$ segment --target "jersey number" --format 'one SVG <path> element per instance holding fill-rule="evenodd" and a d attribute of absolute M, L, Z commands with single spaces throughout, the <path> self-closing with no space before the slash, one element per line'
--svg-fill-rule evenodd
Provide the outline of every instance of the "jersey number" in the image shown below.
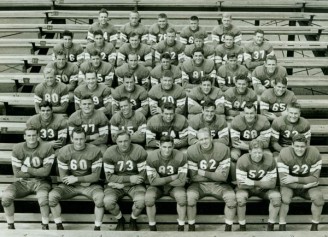
<path fill-rule="evenodd" d="M 83 124 L 81 125 L 85 131 L 85 132 L 89 132 L 88 131 L 90 127 L 92 133 L 95 132 L 95 125 L 93 124 Z"/>
<path fill-rule="evenodd" d="M 58 103 L 59 99 L 59 98 L 57 94 L 51 94 L 51 95 L 47 93 L 47 94 L 44 95 L 44 97 L 45 101 L 54 102 L 54 103 Z"/>
<path fill-rule="evenodd" d="M 210 170 L 216 169 L 216 161 L 214 159 L 210 159 L 208 162 L 205 160 L 201 160 L 199 165 L 202 170 L 204 170 L 208 169 L 208 166 Z"/>
<path fill-rule="evenodd" d="M 264 178 L 265 172 L 264 170 L 258 170 L 260 171 L 255 170 L 251 170 L 248 172 L 248 176 L 251 178 L 256 178 L 257 176 L 260 180 L 263 176 Z"/>
<path fill-rule="evenodd" d="M 308 173 L 309 167 L 305 164 L 301 166 L 297 165 L 294 165 L 292 169 L 292 173 L 297 174 L 304 174 Z"/>
<path fill-rule="evenodd" d="M 70 169 L 73 170 L 77 170 L 79 168 L 81 170 L 87 170 L 87 164 L 86 160 L 80 160 L 79 162 L 76 160 L 71 160 L 70 165 Z"/>
<path fill-rule="evenodd" d="M 298 134 L 298 131 L 293 131 L 285 130 L 284 133 L 284 137 L 289 138 Z"/>
<path fill-rule="evenodd" d="M 24 165 L 28 167 L 33 167 L 37 168 L 41 166 L 41 161 L 39 157 L 26 157 L 26 159 L 24 161 Z"/>
<path fill-rule="evenodd" d="M 248 130 L 245 130 L 243 133 L 243 137 L 246 139 L 253 139 L 258 137 L 257 131 L 255 130 L 250 130 L 252 131 Z"/>
<path fill-rule="evenodd" d="M 133 162 L 130 160 L 129 160 L 125 162 L 123 161 L 118 161 L 117 163 L 119 167 L 119 171 L 125 171 L 123 170 L 129 171 L 133 170 L 134 166 L 133 167 Z M 123 168 L 126 167 L 125 169 Z"/>
<path fill-rule="evenodd" d="M 272 106 L 272 111 L 276 112 L 280 111 L 279 112 L 285 111 L 286 109 L 286 104 L 282 103 L 274 103 Z"/>
<path fill-rule="evenodd" d="M 43 139 L 48 138 L 46 137 L 50 138 L 54 138 L 55 134 L 53 129 L 49 128 L 51 129 L 41 129 L 40 132 L 40 137 Z"/>
<path fill-rule="evenodd" d="M 160 166 L 158 172 L 159 170 L 159 173 L 170 175 L 172 175 L 174 173 L 174 169 L 173 166 L 169 166 L 165 167 L 166 166 Z"/>

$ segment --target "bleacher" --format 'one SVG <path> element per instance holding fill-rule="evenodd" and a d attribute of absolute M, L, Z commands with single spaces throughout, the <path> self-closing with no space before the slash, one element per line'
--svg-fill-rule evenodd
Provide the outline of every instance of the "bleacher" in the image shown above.
<path fill-rule="evenodd" d="M 139 10 L 143 24 L 149 25 L 155 22 L 158 14 L 164 11 L 180 32 L 191 15 L 197 15 L 209 34 L 214 26 L 221 22 L 222 12 L 232 12 L 234 24 L 239 24 L 243 34 L 243 44 L 250 40 L 255 30 L 259 28 L 264 29 L 266 39 L 272 44 L 278 58 L 278 64 L 289 69 L 289 86 L 295 93 L 302 107 L 302 113 L 311 123 L 312 138 L 311 143 L 322 152 L 323 164 L 320 181 L 324 194 L 324 199 L 328 201 L 328 67 L 328 1 L 320 0 L 208 0 L 204 1 L 194 0 L 115 0 L 33 0 L 2 0 L 0 5 L 0 80 L 0 200 L 2 190 L 14 180 L 11 168 L 10 158 L 13 144 L 21 141 L 26 120 L 34 113 L 33 90 L 21 91 L 22 87 L 27 86 L 32 88 L 43 80 L 42 69 L 51 60 L 52 48 L 59 42 L 60 34 L 67 29 L 75 33 L 74 42 L 80 43 L 85 47 L 87 43 L 85 38 L 89 25 L 95 21 L 99 9 L 103 7 L 109 9 L 111 22 L 118 27 L 127 22 L 130 10 Z M 82 224 L 81 230 L 91 230 L 93 219 L 93 204 L 84 197 L 78 197 L 63 201 L 63 221 L 68 230 L 78 230 Z M 224 223 L 223 212 L 223 202 L 210 198 L 204 198 L 198 206 L 197 228 L 206 236 L 215 236 L 211 231 L 221 230 Z M 16 222 L 28 230 L 15 233 L 27 236 L 45 236 L 38 232 L 40 217 L 35 195 L 31 195 L 16 201 Z M 311 221 L 310 202 L 301 198 L 295 198 L 287 220 L 292 231 L 308 230 Z M 252 225 L 249 229 L 257 231 L 250 236 L 270 235 L 259 231 L 264 229 L 267 218 L 267 203 L 253 197 L 248 207 L 247 223 Z M 162 197 L 159 202 L 157 222 L 166 230 L 175 230 L 176 220 L 175 206 L 170 197 Z M 327 231 L 328 217 L 327 205 L 325 205 L 319 230 Z M 129 198 L 122 199 L 124 215 L 128 216 L 132 204 Z M 112 228 L 116 220 L 106 212 L 104 223 Z M 144 212 L 138 221 L 142 224 L 142 230 L 147 230 L 147 217 Z M 4 214 L 0 214 L 0 227 L 6 228 Z M 17 236 L 11 232 L 0 230 L 0 236 Z M 57 180 L 55 167 L 52 174 L 55 185 Z M 78 231 L 70 234 L 72 236 L 88 233 Z M 119 236 L 138 236 L 132 233 L 125 235 L 121 232 Z M 141 236 L 150 236 L 150 233 L 144 232 Z M 103 236 L 115 236 L 107 233 L 102 233 Z M 65 212 L 65 208 L 69 208 L 69 212 Z M 68 235 L 65 231 L 61 236 Z M 81 210 L 82 204 L 85 210 Z"/>

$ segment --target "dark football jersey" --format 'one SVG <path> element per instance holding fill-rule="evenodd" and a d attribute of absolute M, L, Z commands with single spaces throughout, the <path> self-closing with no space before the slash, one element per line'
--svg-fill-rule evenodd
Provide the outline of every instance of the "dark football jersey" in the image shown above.
<path fill-rule="evenodd" d="M 228 61 L 227 56 L 229 53 L 235 53 L 233 54 L 237 55 L 237 62 L 242 63 L 243 61 L 243 57 L 244 51 L 243 53 L 243 48 L 237 45 L 232 46 L 234 47 L 228 48 L 223 44 L 220 45 L 218 45 L 215 50 L 215 63 L 218 64 L 224 64 Z"/>
<path fill-rule="evenodd" d="M 98 48 L 94 42 L 90 42 L 86 47 L 85 52 L 85 59 L 88 60 L 90 59 L 90 54 L 96 50 L 100 52 L 101 59 L 104 61 L 113 62 L 112 64 L 115 63 L 116 59 L 116 51 L 115 47 L 112 43 L 104 42 L 103 46 L 99 47 Z"/>
<path fill-rule="evenodd" d="M 231 87 L 224 93 L 225 97 L 225 106 L 229 109 L 231 109 L 239 111 L 243 111 L 244 108 L 247 102 L 251 102 L 255 104 L 257 107 L 257 96 L 255 92 L 252 89 L 248 88 L 247 88 L 245 93 L 243 94 L 239 94 L 236 89 L 235 87 Z"/>
<path fill-rule="evenodd" d="M 155 60 L 160 62 L 161 56 L 164 53 L 169 53 L 171 56 L 171 64 L 176 65 L 178 65 L 180 60 L 183 60 L 185 56 L 184 53 L 185 45 L 178 41 L 174 41 L 176 42 L 172 45 L 168 45 L 166 40 L 159 42 L 155 47 Z"/>
<path fill-rule="evenodd" d="M 234 42 L 236 43 L 241 42 L 242 38 L 242 34 L 238 27 L 237 27 L 234 25 L 230 25 L 230 27 L 226 28 L 222 25 L 218 25 L 217 27 L 216 25 L 212 31 L 212 40 L 220 44 L 224 43 L 225 39 L 225 34 L 230 33 L 232 33 L 234 36 Z"/>
<path fill-rule="evenodd" d="M 149 86 L 149 79 L 150 73 L 148 69 L 144 66 L 139 64 L 135 69 L 130 68 L 128 64 L 124 64 L 121 66 L 116 68 L 115 71 L 115 75 L 116 75 L 118 79 L 118 83 L 120 86 L 123 82 L 124 76 L 126 72 L 129 72 L 134 75 L 135 81 L 136 84 L 142 86 L 147 90 L 148 90 Z"/>
<path fill-rule="evenodd" d="M 185 61 L 182 66 L 182 81 L 186 81 L 190 84 L 200 84 L 201 82 L 201 78 L 208 75 L 214 78 L 216 77 L 216 71 L 214 63 L 212 60 L 206 59 L 203 62 L 200 66 L 195 65 L 194 61 L 192 59 Z"/>
<path fill-rule="evenodd" d="M 249 60 L 256 62 L 257 61 L 265 61 L 267 56 L 270 55 L 274 55 L 274 53 L 273 48 L 271 44 L 267 42 L 264 42 L 260 45 L 258 45 L 253 41 L 248 43 L 244 46 L 244 61 Z"/>
<path fill-rule="evenodd" d="M 66 64 L 63 68 L 59 69 L 56 62 L 51 62 L 46 65 L 46 68 L 50 68 L 54 69 L 55 76 L 57 81 L 66 84 L 72 84 L 76 85 L 78 81 L 78 78 L 79 70 L 77 65 L 72 63 L 68 62 Z"/>
<path fill-rule="evenodd" d="M 292 103 L 297 101 L 297 99 L 293 91 L 287 90 L 286 91 L 283 95 L 278 97 L 274 92 L 274 88 L 269 88 L 264 91 L 261 96 L 260 107 L 261 110 L 266 110 L 270 112 L 282 112 L 286 110 L 287 106 L 287 104 Z"/>
<path fill-rule="evenodd" d="M 34 102 L 39 104 L 43 101 L 47 101 L 51 103 L 53 107 L 54 106 L 59 106 L 63 104 L 64 103 L 68 103 L 69 101 L 68 89 L 66 85 L 62 83 L 58 82 L 57 82 L 52 86 L 48 86 L 47 87 L 46 82 L 39 83 L 35 88 Z"/>
<path fill-rule="evenodd" d="M 219 84 L 223 84 L 228 87 L 234 87 L 235 85 L 236 80 L 235 80 L 237 76 L 241 76 L 242 75 L 246 77 L 248 77 L 249 72 L 247 68 L 245 66 L 236 64 L 236 69 L 232 69 L 230 65 L 226 64 L 220 67 L 217 72 L 217 83 Z"/>
<path fill-rule="evenodd" d="M 125 23 L 120 29 L 120 40 L 123 42 L 128 42 L 129 37 L 132 32 L 134 32 L 141 36 L 141 41 L 147 41 L 148 39 L 148 28 L 142 24 L 138 24 L 137 26 L 131 26 L 130 23 Z"/>
<path fill-rule="evenodd" d="M 186 44 L 184 45 L 189 45 L 194 43 L 195 36 L 194 38 L 194 36 L 196 32 L 200 32 L 203 36 L 207 37 L 207 33 L 205 29 L 206 28 L 204 28 L 200 26 L 194 31 L 190 29 L 190 26 L 186 26 L 181 30 L 180 35 L 180 39 L 181 43 Z"/>
<path fill-rule="evenodd" d="M 128 56 L 130 53 L 134 53 L 138 55 L 138 57 L 139 61 L 143 61 L 144 62 L 148 60 L 152 61 L 152 55 L 150 46 L 146 45 L 147 44 L 140 43 L 139 47 L 133 49 L 129 43 L 124 43 L 119 49 L 117 54 L 117 58 L 124 61 L 127 61 Z"/>
<path fill-rule="evenodd" d="M 161 65 L 157 65 L 154 69 L 151 70 L 150 74 L 151 80 L 151 84 L 154 85 L 160 83 L 165 71 Z M 174 83 L 176 84 L 180 84 L 181 86 L 182 80 L 182 73 L 179 67 L 175 66 L 176 65 L 171 65 L 170 69 L 169 69 L 173 74 Z"/>
<path fill-rule="evenodd" d="M 110 63 L 102 61 L 99 66 L 100 67 L 95 68 L 89 60 L 86 61 L 80 65 L 80 69 L 79 78 L 80 76 L 83 80 L 85 78 L 85 74 L 88 72 L 95 72 L 97 75 L 98 83 L 103 83 L 109 87 L 113 86 L 112 85 L 113 80 L 114 76 L 114 67 Z"/>
<path fill-rule="evenodd" d="M 95 22 L 89 27 L 88 32 L 87 38 L 92 41 L 94 40 L 94 33 L 96 30 L 100 30 L 103 32 L 103 36 L 105 40 L 109 42 L 116 41 L 118 38 L 118 34 L 117 30 L 114 25 L 113 25 L 110 23 L 108 23 L 104 26 L 102 26 L 99 22 Z"/>
<path fill-rule="evenodd" d="M 267 88 L 272 88 L 273 86 L 273 84 L 276 78 L 283 78 L 287 77 L 287 72 L 285 68 L 281 66 L 277 66 L 277 67 L 272 75 L 269 75 L 265 66 L 264 65 L 256 67 L 252 74 L 252 82 L 253 86 L 256 84 L 261 84 Z"/>
<path fill-rule="evenodd" d="M 69 62 L 75 62 L 84 59 L 84 52 L 83 48 L 80 44 L 72 43 L 71 47 L 70 48 L 66 48 L 63 43 L 62 43 L 55 45 L 53 49 L 53 59 L 55 59 L 55 55 L 60 51 L 65 53 L 66 57 Z"/>
<path fill-rule="evenodd" d="M 158 25 L 158 23 L 154 23 L 154 24 L 150 26 L 149 31 L 149 38 L 150 44 L 157 43 L 166 39 L 167 29 L 170 28 L 174 28 L 173 26 L 168 23 L 164 29 L 160 28 Z"/>

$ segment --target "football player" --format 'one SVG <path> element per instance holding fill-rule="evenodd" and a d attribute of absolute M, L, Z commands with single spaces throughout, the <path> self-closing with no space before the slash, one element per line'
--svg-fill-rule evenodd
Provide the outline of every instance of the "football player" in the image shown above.
<path fill-rule="evenodd" d="M 150 231 L 157 231 L 155 215 L 156 217 L 156 207 L 155 203 L 157 199 L 164 195 L 169 195 L 177 201 L 178 225 L 178 231 L 184 231 L 184 227 L 186 215 L 186 206 L 187 202 L 186 191 L 184 187 L 187 177 L 187 157 L 180 151 L 174 149 L 174 142 L 172 137 L 168 136 L 161 136 L 159 143 L 159 149 L 153 151 L 149 153 L 146 164 L 147 175 L 150 185 L 147 189 L 145 197 L 145 202 L 149 224 Z"/>
<path fill-rule="evenodd" d="M 117 203 L 123 196 L 128 195 L 133 201 L 132 211 L 130 221 L 129 230 L 133 231 L 137 231 L 138 229 L 136 220 L 141 213 L 145 206 L 145 197 L 146 189 L 144 183 L 146 176 L 146 166 L 147 152 L 139 145 L 131 143 L 130 134 L 126 131 L 118 131 L 116 139 L 117 145 L 114 145 L 108 148 L 104 154 L 103 159 L 107 184 L 104 191 L 105 196 L 104 199 L 104 203 L 105 209 L 109 211 L 118 221 L 116 228 L 116 230 L 123 231 L 125 228 L 125 220 L 118 204 Z"/>
<path fill-rule="evenodd" d="M 181 43 L 186 44 L 184 45 L 189 45 L 194 43 L 195 35 L 196 32 L 201 32 L 202 35 L 207 36 L 207 32 L 206 31 L 203 27 L 199 26 L 199 18 L 196 16 L 191 16 L 189 20 L 189 25 L 186 26 L 181 30 L 180 35 L 180 39 Z"/>
<path fill-rule="evenodd" d="M 214 60 L 215 52 L 215 50 L 213 46 L 204 43 L 206 38 L 207 38 L 207 35 L 204 35 L 200 32 L 196 32 L 194 35 L 194 43 L 190 45 L 187 45 L 184 52 L 185 56 L 185 60 L 192 58 L 192 53 L 195 48 L 202 48 L 204 51 L 204 58 Z"/>
<path fill-rule="evenodd" d="M 168 22 L 168 18 L 166 14 L 165 13 L 161 13 L 158 15 L 158 19 L 157 22 L 150 26 L 149 31 L 149 44 L 152 45 L 153 45 L 162 41 L 166 39 L 168 29 L 173 27 Z"/>
<path fill-rule="evenodd" d="M 129 22 L 123 25 L 120 30 L 120 38 L 121 42 L 126 43 L 130 41 L 131 34 L 134 33 L 140 36 L 140 41 L 141 39 L 142 43 L 146 44 L 148 40 L 148 28 L 139 22 L 141 22 L 141 20 L 138 11 L 131 11 L 130 14 L 129 18 Z"/>
<path fill-rule="evenodd" d="M 60 149 L 57 158 L 59 174 L 62 183 L 55 187 L 49 194 L 49 203 L 54 220 L 56 224 L 57 230 L 64 230 L 61 218 L 61 207 L 59 201 L 63 199 L 69 199 L 79 195 L 85 196 L 89 199 L 93 200 L 95 204 L 94 215 L 95 213 L 95 225 L 94 230 L 99 232 L 101 226 L 104 213 L 104 207 L 103 200 L 104 196 L 103 189 L 98 183 L 102 167 L 102 154 L 99 148 L 95 145 L 86 143 L 87 135 L 83 128 L 79 127 L 75 127 L 71 133 L 71 138 L 72 144 L 69 144 Z"/>
<path fill-rule="evenodd" d="M 321 156 L 317 148 L 308 145 L 308 138 L 301 134 L 298 134 L 292 137 L 292 145 L 281 150 L 277 161 L 280 183 L 280 190 L 282 198 L 282 202 L 279 214 L 279 231 L 286 231 L 286 217 L 288 213 L 290 204 L 293 196 L 299 196 L 312 201 L 311 211 L 312 213 L 312 222 L 311 231 L 317 231 L 324 203 L 323 194 L 319 186 L 319 179 L 322 163 Z"/>
<path fill-rule="evenodd" d="M 15 210 L 14 205 L 14 199 L 23 197 L 36 192 L 42 218 L 42 230 L 49 230 L 49 204 L 48 195 L 51 188 L 51 183 L 49 180 L 50 173 L 55 157 L 54 151 L 51 144 L 38 141 L 38 129 L 31 127 L 27 127 L 24 132 L 24 138 L 25 142 L 15 144 L 12 150 L 12 155 L 11 159 L 13 172 L 17 181 L 11 184 L 3 191 L 1 201 L 4 211 L 6 219 L 8 225 L 8 229 L 15 229 L 14 222 L 14 214 Z"/>

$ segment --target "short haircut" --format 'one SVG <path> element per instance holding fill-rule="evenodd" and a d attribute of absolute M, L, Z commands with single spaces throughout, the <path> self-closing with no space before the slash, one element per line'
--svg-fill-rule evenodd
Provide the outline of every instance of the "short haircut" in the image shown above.
<path fill-rule="evenodd" d="M 132 13 L 140 15 L 138 14 L 140 13 L 136 10 L 132 10 L 131 12 L 130 10 L 130 15 Z"/>
<path fill-rule="evenodd" d="M 66 55 L 64 51 L 62 50 L 58 50 L 60 51 L 55 52 L 55 56 L 57 59 L 57 56 L 61 55 L 60 56 L 64 55 L 66 59 Z"/>
<path fill-rule="evenodd" d="M 176 30 L 174 28 L 170 27 L 166 30 L 166 33 L 175 33 L 176 35 Z"/>
<path fill-rule="evenodd" d="M 161 61 L 164 57 L 164 59 L 168 59 L 171 60 L 171 55 L 168 53 L 166 52 L 161 55 Z"/>
<path fill-rule="evenodd" d="M 164 13 L 160 13 L 159 15 L 158 13 L 158 18 L 163 18 L 167 19 L 167 15 Z"/>
<path fill-rule="evenodd" d="M 209 81 L 212 85 L 213 78 L 212 78 L 208 75 L 204 75 L 206 76 L 201 77 L 201 85 L 202 83 L 202 82 Z"/>
<path fill-rule="evenodd" d="M 173 103 L 167 102 L 166 102 L 162 104 L 162 108 L 163 112 L 165 109 L 168 110 L 173 110 L 175 112 L 176 107 Z"/>
<path fill-rule="evenodd" d="M 204 54 L 204 50 L 201 48 L 197 48 L 197 47 L 192 50 L 192 55 L 194 55 L 194 53 L 198 52 L 202 53 L 203 56 Z"/>
<path fill-rule="evenodd" d="M 246 102 L 244 109 L 246 108 L 250 109 L 254 108 L 255 114 L 257 111 L 257 109 L 254 103 L 250 102 Z"/>
<path fill-rule="evenodd" d="M 199 18 L 196 16 L 194 15 L 190 17 L 190 20 L 193 21 L 199 21 Z"/>
<path fill-rule="evenodd" d="M 269 60 L 274 60 L 277 64 L 277 59 L 275 55 L 268 55 L 266 58 L 266 62 Z"/>
<path fill-rule="evenodd" d="M 62 34 L 62 37 L 67 36 L 71 37 L 73 40 L 73 33 L 71 31 L 65 30 L 64 31 Z"/>
<path fill-rule="evenodd" d="M 287 86 L 288 81 L 287 77 L 279 78 L 281 77 L 276 77 L 275 80 L 275 84 L 276 86 L 279 82 L 280 83 Z"/>
<path fill-rule="evenodd" d="M 164 70 L 163 75 L 163 77 L 169 77 L 173 79 L 173 72 L 169 70 Z"/>
<path fill-rule="evenodd" d="M 234 34 L 232 32 L 228 32 L 224 34 L 226 36 L 224 37 L 229 36 L 233 38 L 234 38 Z"/>
<path fill-rule="evenodd" d="M 45 69 L 44 67 L 43 73 L 44 75 L 48 74 L 52 73 L 51 74 L 55 75 L 55 70 L 53 68 L 47 67 Z"/>
<path fill-rule="evenodd" d="M 172 142 L 170 143 L 174 144 L 174 141 L 172 137 L 168 135 L 165 135 L 161 136 L 160 140 L 160 144 L 162 144 L 166 142 Z"/>
<path fill-rule="evenodd" d="M 39 132 L 39 131 L 36 127 L 29 125 L 31 126 L 27 126 L 24 130 L 24 134 L 26 134 L 27 131 L 36 131 L 37 135 Z"/>
<path fill-rule="evenodd" d="M 134 78 L 134 74 L 132 72 L 128 71 L 126 71 L 125 73 L 124 71 L 123 80 L 126 78 Z"/>
<path fill-rule="evenodd" d="M 199 129 L 197 133 L 197 138 L 199 135 L 200 134 L 204 133 L 209 135 L 209 137 L 213 136 L 211 135 L 211 131 L 208 127 L 204 127 L 204 128 Z"/>
<path fill-rule="evenodd" d="M 130 98 L 129 98 L 125 96 L 121 97 L 119 100 L 119 102 L 122 102 L 127 101 L 128 103 L 132 103 L 131 102 Z"/>
<path fill-rule="evenodd" d="M 96 50 L 92 50 L 90 53 L 90 57 L 96 56 L 101 57 L 100 51 Z"/>
<path fill-rule="evenodd" d="M 131 32 L 129 35 L 129 39 L 136 36 L 139 38 L 137 39 L 141 39 L 140 34 L 139 34 L 136 32 Z"/>
<path fill-rule="evenodd" d="M 222 17 L 227 18 L 233 19 L 232 18 L 232 17 L 231 13 L 225 12 L 224 12 L 222 16 Z"/>
<path fill-rule="evenodd" d="M 97 75 L 95 71 L 89 69 L 85 74 L 85 76 L 88 74 L 93 74 L 96 78 L 97 76 Z"/>
<path fill-rule="evenodd" d="M 255 36 L 258 32 L 259 33 L 264 35 L 264 31 L 260 29 L 256 29 L 258 30 L 255 30 L 254 34 Z"/>
<path fill-rule="evenodd" d="M 204 40 L 206 37 L 204 34 L 198 31 L 198 33 L 197 31 L 194 35 L 194 39 L 200 39 Z"/>
<path fill-rule="evenodd" d="M 132 56 L 137 56 L 137 61 L 139 57 L 139 55 L 138 54 L 134 52 L 130 52 L 127 57 L 129 61 L 131 55 Z"/>
<path fill-rule="evenodd" d="M 251 150 L 259 148 L 263 149 L 263 143 L 260 141 L 256 139 L 253 139 L 249 144 L 249 150 Z"/>
<path fill-rule="evenodd" d="M 108 17 L 108 15 L 109 15 L 107 10 L 105 8 L 101 8 L 103 9 L 100 9 L 99 14 L 104 13 L 106 13 Z"/>
<path fill-rule="evenodd" d="M 45 107 L 49 107 L 52 111 L 52 104 L 48 101 L 42 101 L 39 105 L 40 108 Z"/>
<path fill-rule="evenodd" d="M 295 108 L 301 110 L 301 105 L 297 102 L 291 102 L 293 103 L 289 103 L 287 106 L 287 108 Z"/>
<path fill-rule="evenodd" d="M 126 130 L 120 130 L 115 134 L 116 138 L 116 139 L 120 136 L 122 136 L 127 135 L 129 138 L 130 140 L 131 136 Z"/>
<path fill-rule="evenodd" d="M 96 36 L 97 35 L 101 35 L 103 38 L 103 31 L 101 30 L 97 30 L 95 31 L 94 31 L 93 35 Z"/>
<path fill-rule="evenodd" d="M 75 134 L 82 134 L 83 133 L 86 138 L 86 133 L 84 129 L 80 126 L 79 127 L 75 127 L 72 131 L 71 136 L 73 139 L 74 135 Z"/>
<path fill-rule="evenodd" d="M 240 75 L 237 75 L 235 79 L 237 83 L 238 80 L 245 80 L 248 84 L 248 80 L 247 75 L 243 74 L 238 74 Z"/>
<path fill-rule="evenodd" d="M 93 101 L 93 99 L 91 95 L 89 94 L 85 94 L 87 95 L 82 96 L 80 100 L 80 101 L 85 100 L 89 100 Z"/>
<path fill-rule="evenodd" d="M 295 134 L 297 135 L 293 136 L 292 141 L 293 145 L 295 142 L 303 142 L 307 144 L 308 141 L 306 137 L 302 134 Z"/>
<path fill-rule="evenodd" d="M 238 57 L 236 53 L 232 52 L 228 52 L 227 55 L 227 59 L 234 58 L 236 58 L 237 60 Z"/>
<path fill-rule="evenodd" d="M 202 108 L 204 109 L 209 107 L 213 107 L 216 108 L 216 106 L 214 102 L 215 101 L 209 100 L 205 100 L 202 104 Z"/>

